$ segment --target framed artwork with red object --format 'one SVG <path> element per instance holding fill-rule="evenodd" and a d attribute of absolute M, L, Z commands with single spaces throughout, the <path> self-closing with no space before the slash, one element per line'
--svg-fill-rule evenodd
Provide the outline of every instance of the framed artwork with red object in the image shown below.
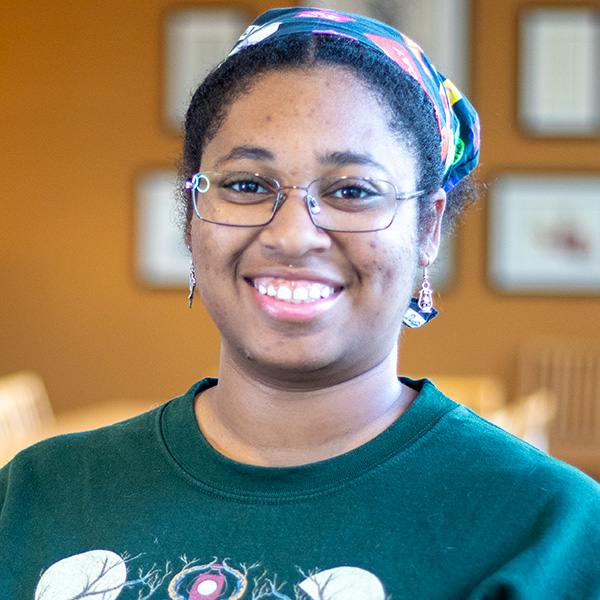
<path fill-rule="evenodd" d="M 491 284 L 502 292 L 528 294 L 600 294 L 600 175 L 594 173 L 584 174 L 567 173 L 527 174 L 519 173 L 500 176 L 491 183 L 488 207 L 488 277 Z"/>

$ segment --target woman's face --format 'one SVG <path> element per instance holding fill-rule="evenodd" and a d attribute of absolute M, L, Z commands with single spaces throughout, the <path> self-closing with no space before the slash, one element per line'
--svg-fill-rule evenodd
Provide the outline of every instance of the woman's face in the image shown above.
<path fill-rule="evenodd" d="M 385 230 L 366 233 L 336 233 L 317 229 L 310 219 L 301 191 L 293 190 L 267 226 L 243 228 L 211 224 L 193 216 L 191 242 L 199 294 L 222 335 L 222 360 L 232 361 L 242 371 L 261 380 L 293 386 L 326 387 L 365 373 L 386 359 L 396 360 L 396 347 L 402 320 L 413 289 L 418 261 L 434 260 L 439 239 L 439 219 L 421 244 L 417 229 L 417 199 L 399 202 L 394 223 Z M 401 193 L 416 190 L 416 169 L 410 150 L 387 128 L 388 115 L 375 96 L 349 70 L 322 67 L 304 71 L 273 72 L 260 78 L 250 91 L 232 104 L 221 127 L 203 151 L 202 171 L 225 170 L 254 172 L 273 177 L 284 186 L 305 186 L 319 177 L 352 175 L 390 180 Z M 440 219 L 445 202 L 441 193 L 434 202 Z"/>

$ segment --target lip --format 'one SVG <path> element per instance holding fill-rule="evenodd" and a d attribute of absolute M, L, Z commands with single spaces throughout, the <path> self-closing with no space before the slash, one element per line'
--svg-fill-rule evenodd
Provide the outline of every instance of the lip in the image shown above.
<path fill-rule="evenodd" d="M 244 277 L 254 301 L 259 307 L 263 311 L 270 317 L 280 320 L 304 322 L 318 318 L 332 308 L 338 302 L 344 291 L 344 287 L 336 277 L 325 276 L 321 273 L 310 272 L 299 268 L 292 271 L 277 269 L 261 270 L 259 274 Z M 304 303 L 294 303 L 260 293 L 255 286 L 255 281 L 261 279 L 277 279 L 289 281 L 323 285 L 335 290 L 328 297 Z"/>
<path fill-rule="evenodd" d="M 276 319 L 292 321 L 309 321 L 317 318 L 321 316 L 333 307 L 339 301 L 344 289 L 338 289 L 331 295 L 327 298 L 307 303 L 295 304 L 266 295 L 260 293 L 250 282 L 248 285 L 251 295 L 260 308 L 271 317 Z"/>

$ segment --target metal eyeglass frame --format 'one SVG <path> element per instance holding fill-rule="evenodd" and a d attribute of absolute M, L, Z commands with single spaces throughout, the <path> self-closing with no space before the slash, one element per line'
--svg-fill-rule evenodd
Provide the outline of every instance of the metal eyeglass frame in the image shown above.
<path fill-rule="evenodd" d="M 365 177 L 346 176 L 319 178 L 312 181 L 306 186 L 282 186 L 277 179 L 257 173 L 238 171 L 204 171 L 196 174 L 185 183 L 185 189 L 191 191 L 195 214 L 202 220 L 209 223 L 231 227 L 262 227 L 271 223 L 279 209 L 287 199 L 288 195 L 281 190 L 300 190 L 304 192 L 303 200 L 312 223 L 319 229 L 329 231 L 344 233 L 364 233 L 384 230 L 390 227 L 395 219 L 398 201 L 414 199 L 426 195 L 426 191 L 422 190 L 404 193 L 399 193 L 394 183 L 385 180 Z M 314 216 L 321 211 L 321 206 L 316 198 L 308 193 L 309 188 L 315 183 L 324 179 L 341 180 L 348 179 L 383 182 L 391 186 L 395 193 L 396 204 L 389 223 L 381 227 L 365 229 L 343 229 L 323 226 L 315 222 Z M 271 215 L 265 222 L 254 224 L 234 224 L 211 220 L 200 215 L 196 199 L 196 191 L 202 194 L 206 193 L 210 188 L 211 184 L 210 180 L 206 173 L 233 173 L 247 174 L 273 183 L 277 190 L 276 196 L 273 200 L 273 207 Z M 203 178 L 207 185 L 201 189 L 200 184 Z"/>

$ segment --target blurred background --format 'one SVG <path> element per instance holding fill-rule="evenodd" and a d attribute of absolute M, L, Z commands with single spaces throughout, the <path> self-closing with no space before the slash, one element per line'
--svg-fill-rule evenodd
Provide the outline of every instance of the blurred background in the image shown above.
<path fill-rule="evenodd" d="M 247 0 L 242 5 L 189 2 L 183 5 L 165 0 L 125 0 L 109 3 L 98 0 L 1 0 L 0 5 L 0 135 L 1 144 L 0 221 L 0 376 L 30 370 L 41 376 L 55 415 L 101 406 L 156 405 L 184 392 L 198 379 L 218 373 L 219 336 L 199 301 L 189 311 L 185 285 L 155 285 L 141 274 L 136 256 L 141 219 L 136 210 L 140 179 L 153 170 L 173 169 L 179 155 L 181 136 L 165 115 L 168 62 L 167 24 L 176 10 L 219 7 L 239 9 L 250 20 L 276 3 Z M 585 348 L 585 361 L 589 400 L 579 414 L 586 431 L 586 455 L 562 451 L 565 457 L 592 472 L 598 455 L 600 367 L 600 302 L 593 292 L 506 290 L 492 281 L 488 267 L 491 240 L 490 203 L 484 198 L 467 216 L 457 234 L 449 273 L 440 284 L 436 304 L 442 314 L 425 328 L 403 333 L 399 371 L 416 376 L 436 375 L 493 380 L 508 405 L 549 382 L 527 383 L 527 377 L 544 361 L 531 348 Z M 519 120 L 519 23 L 524 7 L 580 7 L 580 3 L 548 0 L 475 0 L 457 3 L 459 24 L 446 23 L 460 33 L 459 74 L 481 116 L 483 144 L 479 176 L 493 191 L 494 181 L 511 174 L 597 174 L 600 169 L 600 138 L 597 131 L 591 135 L 531 135 Z M 560 397 L 557 419 L 579 401 L 583 392 Z M 444 24 L 443 14 L 433 13 L 437 28 Z M 412 12 L 412 25 L 418 29 L 420 12 Z M 387 14 L 394 14 L 394 4 L 387 3 Z M 599 1 L 587 4 L 600 10 Z"/>

